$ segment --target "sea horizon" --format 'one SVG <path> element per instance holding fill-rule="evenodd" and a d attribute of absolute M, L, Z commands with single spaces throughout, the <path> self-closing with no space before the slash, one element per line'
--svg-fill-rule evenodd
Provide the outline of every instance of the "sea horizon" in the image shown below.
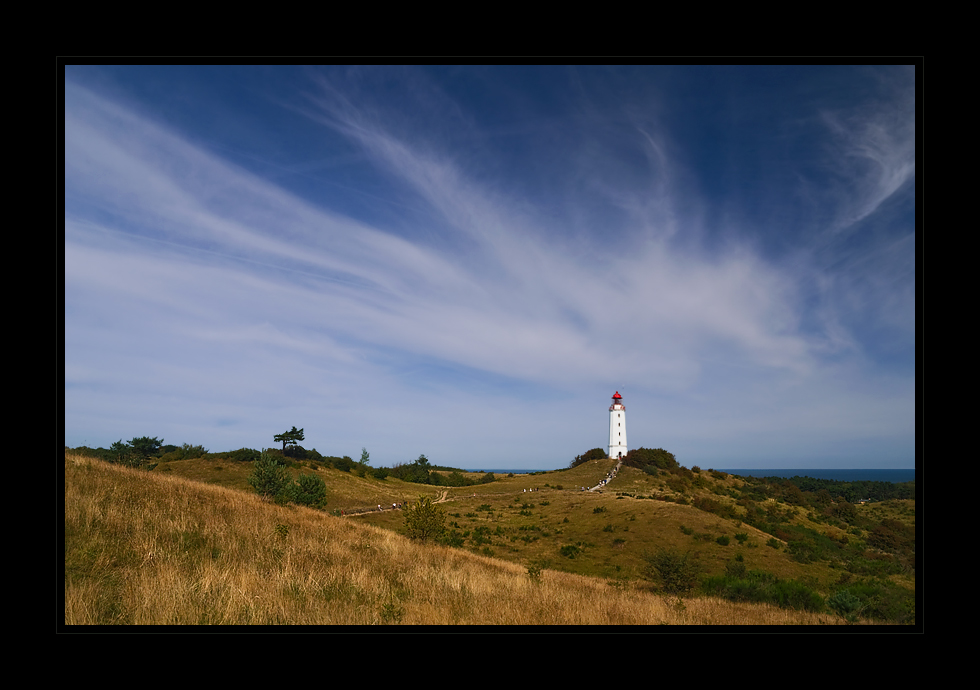
<path fill-rule="evenodd" d="M 881 481 L 895 483 L 900 483 L 916 480 L 916 470 L 895 468 L 890 469 L 870 468 L 779 468 L 753 469 L 727 469 L 713 468 L 718 471 L 735 475 L 757 477 L 772 477 L 791 478 L 795 476 L 841 481 Z M 553 472 L 564 468 L 556 468 L 551 470 L 539 469 L 480 469 L 466 469 L 462 471 L 471 472 L 502 474 L 530 474 L 538 472 Z"/>

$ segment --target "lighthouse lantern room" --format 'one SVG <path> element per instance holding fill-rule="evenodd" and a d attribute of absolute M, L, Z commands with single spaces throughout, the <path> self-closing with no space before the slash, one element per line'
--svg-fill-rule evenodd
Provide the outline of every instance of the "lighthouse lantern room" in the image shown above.
<path fill-rule="evenodd" d="M 612 398 L 612 404 L 609 409 L 609 439 L 608 454 L 610 458 L 621 458 L 627 454 L 627 441 L 625 419 L 625 407 L 622 403 L 622 397 L 617 391 Z"/>

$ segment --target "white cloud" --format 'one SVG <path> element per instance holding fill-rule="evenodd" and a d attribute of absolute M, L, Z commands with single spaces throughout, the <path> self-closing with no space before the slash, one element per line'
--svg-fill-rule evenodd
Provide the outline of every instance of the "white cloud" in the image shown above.
<path fill-rule="evenodd" d="M 762 389 L 732 417 L 734 425 L 714 424 L 715 435 L 741 428 L 775 396 L 783 407 L 752 423 L 759 434 L 772 424 L 792 426 L 812 412 L 838 421 L 844 408 L 861 418 L 861 405 L 840 406 L 841 395 L 829 384 L 819 405 L 799 394 L 829 372 L 820 360 L 827 342 L 853 348 L 853 338 L 829 301 L 821 334 L 802 331 L 800 276 L 763 258 L 747 241 L 709 251 L 676 230 L 687 221 L 670 197 L 681 193 L 662 145 L 642 131 L 665 184 L 649 199 L 627 189 L 616 200 L 636 220 L 655 207 L 670 215 L 669 231 L 609 244 L 561 231 L 529 203 L 473 177 L 452 155 L 385 130 L 382 117 L 364 118 L 351 103 L 320 115 L 320 121 L 356 139 L 381 171 L 414 192 L 423 226 L 403 235 L 323 208 L 212 155 L 175 133 L 68 82 L 66 118 L 66 382 L 69 428 L 83 429 L 98 417 L 82 410 L 106 405 L 105 418 L 119 424 L 152 414 L 155 399 L 186 407 L 169 421 L 168 435 L 223 427 L 221 439 L 241 438 L 276 410 L 286 427 L 305 415 L 320 452 L 352 452 L 368 443 L 366 433 L 392 439 L 377 451 L 391 456 L 403 438 L 493 458 L 521 438 L 540 449 L 551 447 L 590 392 L 626 381 L 642 396 L 665 395 L 679 402 L 701 398 L 703 415 L 739 403 L 734 392 L 761 378 L 776 388 Z M 854 213 L 868 213 L 909 176 L 907 155 L 870 126 L 853 149 L 887 167 Z M 552 405 L 546 417 L 531 421 L 510 386 L 536 386 L 568 402 Z M 451 433 L 441 436 L 426 428 L 433 408 L 443 406 Z M 589 433 L 577 428 L 567 442 L 576 454 Z M 636 429 L 664 430 L 638 417 Z M 327 448 L 340 437 L 349 445 L 342 451 Z M 908 302 L 894 305 L 897 322 Z"/>

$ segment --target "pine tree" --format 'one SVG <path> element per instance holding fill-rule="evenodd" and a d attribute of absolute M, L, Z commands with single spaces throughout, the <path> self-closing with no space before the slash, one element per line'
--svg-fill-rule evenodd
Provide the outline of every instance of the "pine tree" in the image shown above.
<path fill-rule="evenodd" d="M 417 502 L 406 511 L 405 522 L 408 532 L 408 536 L 413 539 L 417 539 L 423 542 L 430 538 L 436 539 L 445 532 L 445 512 L 439 507 L 433 504 L 430 497 L 420 496 Z"/>
<path fill-rule="evenodd" d="M 285 467 L 278 462 L 275 457 L 263 451 L 259 459 L 254 462 L 252 474 L 248 477 L 248 483 L 262 496 L 268 498 L 274 498 L 287 489 L 291 481 Z"/>

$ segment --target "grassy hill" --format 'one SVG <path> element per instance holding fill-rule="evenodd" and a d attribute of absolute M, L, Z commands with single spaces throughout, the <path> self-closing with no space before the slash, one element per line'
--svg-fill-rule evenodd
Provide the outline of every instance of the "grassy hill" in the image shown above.
<path fill-rule="evenodd" d="M 246 490 L 250 463 L 197 459 L 162 463 L 149 473 L 66 453 L 65 466 L 65 620 L 67 624 L 513 624 L 832 624 L 835 616 L 702 596 L 663 597 L 647 578 L 644 555 L 663 548 L 692 553 L 704 575 L 721 575 L 736 557 L 749 569 L 806 583 L 823 596 L 831 595 L 844 573 L 825 561 L 802 563 L 782 548 L 767 545 L 774 537 L 748 525 L 685 504 L 651 498 L 693 501 L 707 495 L 734 506 L 739 478 L 704 474 L 700 487 L 670 487 L 665 480 L 625 467 L 603 493 L 580 491 L 605 476 L 614 461 L 598 461 L 567 470 L 499 478 L 493 483 L 452 489 L 362 477 L 332 469 L 304 465 L 290 471 L 318 473 L 328 485 L 327 511 L 271 504 Z M 404 514 L 389 509 L 341 517 L 331 514 L 415 499 L 421 494 L 432 496 L 445 510 L 458 547 L 410 542 L 404 535 Z M 905 580 L 914 592 L 914 574 L 888 577 Z"/>

